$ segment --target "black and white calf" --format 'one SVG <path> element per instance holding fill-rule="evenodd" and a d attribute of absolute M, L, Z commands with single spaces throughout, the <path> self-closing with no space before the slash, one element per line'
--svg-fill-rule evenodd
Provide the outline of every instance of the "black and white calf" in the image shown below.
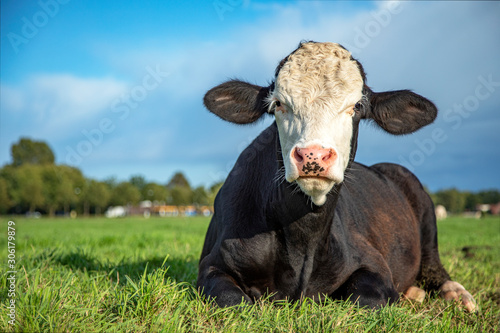
<path fill-rule="evenodd" d="M 460 300 L 469 311 L 475 311 L 475 301 L 462 285 L 452 281 L 440 262 L 433 204 L 415 176 L 401 166 L 390 164 L 379 164 L 368 167 L 353 161 L 356 152 L 358 127 L 362 119 L 371 120 L 390 134 L 405 134 L 413 132 L 433 121 L 437 114 L 436 106 L 428 100 L 407 90 L 374 93 L 367 85 L 363 68 L 342 45 L 331 43 L 304 42 L 281 62 L 276 70 L 274 82 L 266 88 L 239 81 L 229 81 L 210 90 L 203 101 L 209 110 L 227 121 L 242 124 L 254 122 L 266 113 L 274 114 L 275 122 L 259 135 L 240 156 L 216 198 L 214 214 L 207 233 L 199 265 L 198 287 L 201 292 L 222 306 L 232 306 L 243 302 L 252 303 L 264 294 L 274 299 L 296 300 L 307 297 L 319 300 L 325 297 L 353 300 L 362 306 L 377 307 L 398 301 L 401 292 L 412 299 L 422 299 L 425 294 L 416 284 L 423 285 L 425 289 L 439 291 L 444 298 Z"/>

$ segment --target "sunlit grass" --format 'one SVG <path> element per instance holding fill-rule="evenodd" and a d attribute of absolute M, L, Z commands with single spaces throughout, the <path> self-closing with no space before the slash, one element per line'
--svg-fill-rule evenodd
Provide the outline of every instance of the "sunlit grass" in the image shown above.
<path fill-rule="evenodd" d="M 208 223 L 208 218 L 161 218 L 92 219 L 51 219 L 29 220 L 15 217 L 16 227 L 16 326 L 9 326 L 7 284 L 7 255 L 2 256 L 0 283 L 0 331 L 49 332 L 271 332 L 322 332 L 329 331 L 350 332 L 459 332 L 498 331 L 500 318 L 500 218 L 477 220 L 454 218 L 439 222 L 439 239 L 443 263 L 454 279 L 462 283 L 475 296 L 480 308 L 478 314 L 467 314 L 456 304 L 429 295 L 422 305 L 406 301 L 376 312 L 360 309 L 348 302 L 329 301 L 319 304 L 309 301 L 298 303 L 261 301 L 254 306 L 231 309 L 221 309 L 201 301 L 195 289 L 198 261 Z M 0 226 L 3 230 L 0 245 L 5 255 L 7 247 L 7 219 L 2 217 Z"/>

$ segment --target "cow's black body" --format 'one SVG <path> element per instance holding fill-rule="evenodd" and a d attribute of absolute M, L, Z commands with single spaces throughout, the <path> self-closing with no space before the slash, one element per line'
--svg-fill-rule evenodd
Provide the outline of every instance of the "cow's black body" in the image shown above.
<path fill-rule="evenodd" d="M 363 67 L 342 46 L 332 43 L 305 42 L 278 64 L 274 80 L 267 88 L 237 80 L 228 81 L 208 90 L 203 103 L 213 113 L 227 121 L 240 124 L 252 123 L 267 113 L 274 115 L 276 121 L 258 136 L 240 156 L 216 198 L 214 214 L 207 233 L 199 265 L 198 289 L 221 306 L 232 306 L 243 302 L 251 303 L 267 293 L 271 298 L 297 300 L 303 297 L 345 299 L 349 298 L 363 306 L 376 307 L 395 302 L 402 291 L 409 299 L 422 300 L 426 293 L 413 285 L 422 281 L 426 290 L 437 290 L 446 299 L 460 300 L 469 311 L 476 311 L 476 305 L 472 295 L 458 282 L 452 281 L 440 262 L 437 244 L 436 221 L 432 202 L 415 176 L 403 167 L 392 164 L 379 164 L 369 167 L 354 162 L 360 120 L 372 121 L 386 132 L 396 135 L 409 134 L 433 122 L 437 115 L 437 109 L 431 101 L 408 90 L 373 92 L 367 85 Z M 312 178 L 305 168 L 308 163 L 317 169 Z"/>
<path fill-rule="evenodd" d="M 294 185 L 276 178 L 282 166 L 277 128 L 274 123 L 263 132 L 241 155 L 218 195 L 215 204 L 215 212 L 208 230 L 201 258 L 198 285 L 204 294 L 215 299 L 220 306 L 240 305 L 242 299 L 249 303 L 265 294 L 271 294 L 274 299 L 300 299 L 305 296 L 317 299 L 327 296 L 337 299 L 351 298 L 360 304 L 375 307 L 396 301 L 401 293 L 420 280 L 425 280 L 426 288 L 437 289 L 450 278 L 440 263 L 437 247 L 437 235 L 433 204 L 417 179 L 409 171 L 398 165 L 380 164 L 368 167 L 351 161 L 344 183 L 335 187 L 324 205 L 316 206 Z M 352 157 L 356 149 L 357 133 L 352 140 Z"/>

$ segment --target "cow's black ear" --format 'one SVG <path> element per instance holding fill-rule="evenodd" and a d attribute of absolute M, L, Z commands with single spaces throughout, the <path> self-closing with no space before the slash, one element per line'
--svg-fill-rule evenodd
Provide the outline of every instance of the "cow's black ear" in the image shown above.
<path fill-rule="evenodd" d="M 370 92 L 368 93 L 371 106 L 370 110 L 365 114 L 365 118 L 374 120 L 382 129 L 392 134 L 398 135 L 411 133 L 433 122 L 437 115 L 437 108 L 432 102 L 425 98 L 408 90 L 398 90 L 400 91 L 376 92 Z"/>
<path fill-rule="evenodd" d="M 265 100 L 269 93 L 269 87 L 263 87 L 236 80 L 231 80 L 213 88 L 207 92 L 204 98 L 204 103 L 208 110 L 225 120 L 239 124 L 246 124 L 254 122 L 262 116 L 267 110 L 267 106 Z"/>

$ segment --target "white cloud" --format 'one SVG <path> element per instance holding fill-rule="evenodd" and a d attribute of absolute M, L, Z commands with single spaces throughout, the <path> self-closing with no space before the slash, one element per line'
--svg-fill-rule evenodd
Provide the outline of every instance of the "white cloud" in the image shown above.
<path fill-rule="evenodd" d="M 0 85 L 0 107 L 3 111 L 8 110 L 11 112 L 17 112 L 22 110 L 25 106 L 24 96 L 22 91 L 5 85 Z"/>
<path fill-rule="evenodd" d="M 8 85 L 2 85 L 2 113 L 16 113 L 29 121 L 44 125 L 40 128 L 38 135 L 53 138 L 58 134 L 64 134 L 74 126 L 103 112 L 110 108 L 110 103 L 126 91 L 127 84 L 111 78 L 82 78 L 67 74 L 34 75 L 18 86 Z"/>

